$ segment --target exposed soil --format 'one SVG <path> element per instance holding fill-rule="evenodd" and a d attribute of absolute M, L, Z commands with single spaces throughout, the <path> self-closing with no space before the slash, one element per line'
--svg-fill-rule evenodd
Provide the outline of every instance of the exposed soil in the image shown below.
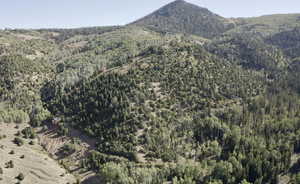
<path fill-rule="evenodd" d="M 0 135 L 6 135 L 6 138 L 0 139 L 0 166 L 3 170 L 3 174 L 0 174 L 1 179 L 0 183 L 7 184 L 14 184 L 19 181 L 15 178 L 21 173 L 23 173 L 25 177 L 21 184 L 59 184 L 74 183 L 76 179 L 72 174 L 67 173 L 65 169 L 60 166 L 57 162 L 47 155 L 47 154 L 41 146 L 37 144 L 37 140 L 33 140 L 36 144 L 32 145 L 28 144 L 30 140 L 23 139 L 25 144 L 21 146 L 17 146 L 13 141 L 16 136 L 15 134 L 19 131 L 29 125 L 25 124 L 19 124 L 19 129 L 15 128 L 16 124 L 12 123 L 8 124 L 0 123 Z M 14 168 L 5 168 L 5 163 L 10 162 L 8 161 L 12 160 L 14 164 Z M 13 150 L 15 154 L 9 154 Z M 24 158 L 20 157 L 24 154 Z"/>
<path fill-rule="evenodd" d="M 46 125 L 49 128 L 45 131 L 42 131 L 42 129 L 37 129 L 39 140 L 39 144 L 43 146 L 46 151 L 50 154 L 52 158 L 63 164 L 66 169 L 72 174 L 81 179 L 83 183 L 88 181 L 89 184 L 99 184 L 101 181 L 99 177 L 95 173 L 91 171 L 87 171 L 81 168 L 80 161 L 86 158 L 86 157 L 90 151 L 95 149 L 96 140 L 92 138 L 85 135 L 81 132 L 72 128 L 69 128 L 69 136 L 59 136 L 57 133 L 58 127 L 50 123 Z M 60 153 L 61 148 L 66 144 L 74 142 L 75 139 L 76 151 L 70 155 L 66 156 Z"/>

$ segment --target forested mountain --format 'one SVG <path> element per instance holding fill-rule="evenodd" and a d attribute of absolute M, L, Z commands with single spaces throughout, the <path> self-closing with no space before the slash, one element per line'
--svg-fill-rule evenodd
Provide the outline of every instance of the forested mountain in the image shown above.
<path fill-rule="evenodd" d="M 81 162 L 81 168 L 95 171 L 100 177 L 103 183 L 134 184 L 142 183 L 153 184 L 169 183 L 176 184 L 262 184 L 269 183 L 300 184 L 300 60 L 299 31 L 300 15 L 296 14 L 266 16 L 251 18 L 226 19 L 213 13 L 208 10 L 183 1 L 178 0 L 165 6 L 151 14 L 127 26 L 100 27 L 73 29 L 8 30 L 0 31 L 0 122 L 29 122 L 32 127 L 44 126 L 59 119 L 56 125 L 63 136 L 70 136 L 69 129 L 76 129 L 98 141 L 95 148 L 89 152 Z M 65 151 L 69 153 L 72 147 L 68 144 Z"/>
<path fill-rule="evenodd" d="M 199 7 L 195 5 L 188 3 L 183 0 L 177 0 L 163 7 L 151 14 L 143 18 L 132 23 L 132 24 L 140 26 L 145 26 L 155 30 L 159 30 L 167 32 L 184 33 L 188 34 L 192 34 L 200 36 L 207 38 L 211 38 L 220 34 L 234 27 L 236 25 L 230 20 L 224 18 L 209 11 L 208 9 Z"/>

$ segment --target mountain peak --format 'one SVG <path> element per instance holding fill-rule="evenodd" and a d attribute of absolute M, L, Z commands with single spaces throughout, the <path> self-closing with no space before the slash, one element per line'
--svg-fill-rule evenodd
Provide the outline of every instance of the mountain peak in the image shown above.
<path fill-rule="evenodd" d="M 226 31 L 230 28 L 232 28 L 232 25 L 230 25 L 228 20 L 220 16 L 209 11 L 209 10 L 187 2 L 183 0 L 175 0 L 152 13 L 152 14 L 145 16 L 145 17 L 134 22 L 132 24 L 151 28 L 162 31 L 180 33 L 194 34 L 203 37 L 210 38 Z"/>
<path fill-rule="evenodd" d="M 176 0 L 172 3 L 186 3 L 186 1 L 182 0 Z"/>

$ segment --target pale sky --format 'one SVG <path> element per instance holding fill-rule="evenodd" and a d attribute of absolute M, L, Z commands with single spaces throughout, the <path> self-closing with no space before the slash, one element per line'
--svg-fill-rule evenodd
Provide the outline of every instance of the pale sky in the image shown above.
<path fill-rule="evenodd" d="M 123 25 L 129 23 L 150 13 L 164 5 L 173 1 L 174 0 L 0 0 L 0 28 L 65 28 L 84 27 L 95 26 L 118 25 Z M 215 13 L 225 17 L 247 17 L 281 13 L 300 13 L 300 0 L 185 0 L 188 2 L 207 8 Z"/>

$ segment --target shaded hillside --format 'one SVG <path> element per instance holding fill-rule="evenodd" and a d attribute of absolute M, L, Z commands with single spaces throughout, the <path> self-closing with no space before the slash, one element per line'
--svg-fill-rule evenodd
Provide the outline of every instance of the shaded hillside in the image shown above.
<path fill-rule="evenodd" d="M 247 33 L 240 34 L 228 35 L 216 38 L 204 46 L 211 52 L 219 56 L 244 67 L 245 68 L 249 68 L 255 70 L 260 70 L 264 69 L 268 72 L 273 71 L 277 71 L 286 68 L 288 65 L 288 61 L 281 50 L 275 47 L 264 42 L 264 40 L 259 36 Z"/>
<path fill-rule="evenodd" d="M 288 70 L 284 76 L 282 80 L 283 83 L 288 87 L 290 87 L 295 90 L 299 93 L 300 93 L 300 58 L 295 58 L 290 64 Z"/>
<path fill-rule="evenodd" d="M 213 13 L 208 10 L 186 2 L 182 0 L 177 0 L 163 7 L 151 14 L 137 21 L 132 23 L 132 24 L 140 26 L 145 26 L 154 29 L 154 30 L 170 32 L 192 34 L 204 37 L 209 38 L 216 36 L 234 27 L 234 23 L 220 16 Z"/>
<path fill-rule="evenodd" d="M 300 57 L 300 28 L 298 27 L 291 30 L 278 33 L 271 37 L 267 38 L 267 43 L 274 45 L 283 50 L 284 53 L 289 57 L 293 58 Z"/>

